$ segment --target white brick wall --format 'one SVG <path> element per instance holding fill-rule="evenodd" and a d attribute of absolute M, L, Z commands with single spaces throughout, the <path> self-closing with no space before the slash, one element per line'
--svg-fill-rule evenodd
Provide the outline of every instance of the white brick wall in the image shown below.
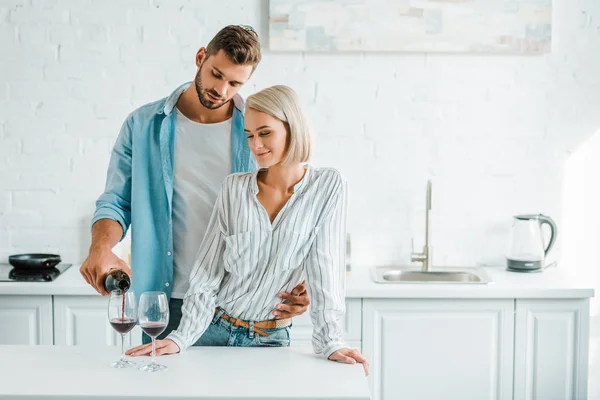
<path fill-rule="evenodd" d="M 125 116 L 136 107 L 167 95 L 177 85 L 195 76 L 194 53 L 227 23 L 246 23 L 255 26 L 263 38 L 264 60 L 242 93 L 246 95 L 271 84 L 289 84 L 305 99 L 318 138 L 314 164 L 337 166 L 350 181 L 350 225 L 354 264 L 407 263 L 411 236 L 422 246 L 425 180 L 434 179 L 432 235 L 435 264 L 465 264 L 501 262 L 512 214 L 545 211 L 560 223 L 563 166 L 570 153 L 600 127 L 600 3 L 596 0 L 554 0 L 553 54 L 538 57 L 435 54 L 367 53 L 323 54 L 277 53 L 268 52 L 268 2 L 256 0 L 217 2 L 182 0 L 0 0 L 0 262 L 11 253 L 25 251 L 58 251 L 69 261 L 82 261 L 89 245 L 89 222 L 96 199 L 103 187 L 110 149 Z"/>

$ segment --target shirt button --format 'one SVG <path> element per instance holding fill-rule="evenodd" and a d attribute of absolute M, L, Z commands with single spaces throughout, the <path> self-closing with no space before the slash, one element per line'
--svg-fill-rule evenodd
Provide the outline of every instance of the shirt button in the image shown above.
<path fill-rule="evenodd" d="M 170 285 L 169 282 L 166 282 L 165 285 L 167 287 L 171 286 Z"/>
<path fill-rule="evenodd" d="M 171 250 L 170 252 L 169 250 L 167 253 L 168 256 L 171 256 L 172 254 Z"/>

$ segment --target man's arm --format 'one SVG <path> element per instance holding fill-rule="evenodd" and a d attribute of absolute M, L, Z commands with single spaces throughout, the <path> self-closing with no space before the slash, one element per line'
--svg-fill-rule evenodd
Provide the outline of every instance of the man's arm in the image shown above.
<path fill-rule="evenodd" d="M 88 284 L 90 284 L 99 293 L 103 295 L 108 295 L 104 287 L 103 282 L 104 277 L 107 272 L 112 269 L 120 269 L 131 276 L 132 272 L 126 263 L 112 252 L 112 248 L 119 242 L 123 234 L 121 224 L 111 219 L 102 219 L 93 224 L 92 231 L 92 243 L 89 250 L 89 255 L 80 268 L 80 272 Z"/>
<path fill-rule="evenodd" d="M 303 282 L 294 288 L 291 293 L 281 292 L 277 295 L 284 301 L 277 305 L 276 308 L 272 313 L 276 319 L 281 319 L 290 318 L 304 314 L 307 310 L 310 304 L 310 300 L 306 290 L 306 284 L 304 280 Z"/>
<path fill-rule="evenodd" d="M 103 295 L 108 295 L 103 286 L 103 278 L 110 269 L 121 269 L 131 276 L 131 271 L 125 262 L 118 257 L 112 252 L 112 248 L 123 238 L 130 223 L 131 209 L 131 176 L 132 154 L 132 116 L 130 115 L 125 122 L 122 127 L 113 149 L 108 169 L 105 190 L 96 203 L 96 209 L 92 221 L 92 243 L 89 250 L 89 255 L 82 265 L 80 271 L 85 280 L 99 293 Z"/>

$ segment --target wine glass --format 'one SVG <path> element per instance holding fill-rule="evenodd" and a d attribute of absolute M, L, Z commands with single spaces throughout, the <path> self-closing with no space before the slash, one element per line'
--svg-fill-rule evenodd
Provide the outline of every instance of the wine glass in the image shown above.
<path fill-rule="evenodd" d="M 108 318 L 111 325 L 117 332 L 121 334 L 121 356 L 119 360 L 112 363 L 111 366 L 115 368 L 125 368 L 135 366 L 136 364 L 125 359 L 124 346 L 124 341 L 125 335 L 135 327 L 137 320 L 137 303 L 134 291 L 125 291 L 117 289 L 111 291 L 108 306 Z"/>
<path fill-rule="evenodd" d="M 165 370 L 168 367 L 156 363 L 155 359 L 156 355 L 156 347 L 155 343 L 156 337 L 165 330 L 169 320 L 169 306 L 165 292 L 153 291 L 155 292 L 143 292 L 140 298 L 139 309 L 139 321 L 141 329 L 152 339 L 152 359 L 151 363 L 140 368 L 140 370 L 152 372 Z"/>

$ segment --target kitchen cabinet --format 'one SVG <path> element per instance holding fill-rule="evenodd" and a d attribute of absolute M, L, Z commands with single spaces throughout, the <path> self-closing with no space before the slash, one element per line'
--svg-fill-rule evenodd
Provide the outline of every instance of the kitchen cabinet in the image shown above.
<path fill-rule="evenodd" d="M 97 296 L 54 296 L 54 344 L 61 345 L 103 346 L 120 344 L 120 335 L 113 329 L 108 321 L 107 312 L 108 298 Z"/>
<path fill-rule="evenodd" d="M 47 295 L 33 296 L 9 295 L 0 295 L 0 319 L 1 323 L 0 336 L 0 344 L 27 345 L 49 345 L 53 344 L 52 320 L 52 296 Z"/>
<path fill-rule="evenodd" d="M 514 400 L 528 399 L 560 400 L 569 399 L 587 399 L 589 312 L 589 299 L 524 299 L 517 301 L 516 310 Z"/>
<path fill-rule="evenodd" d="M 113 330 L 108 321 L 107 314 L 107 298 L 96 296 L 54 296 L 54 331 L 55 339 L 54 344 L 61 345 L 120 345 L 120 336 Z M 361 349 L 361 320 L 362 316 L 361 299 L 346 299 L 346 314 L 344 322 L 345 339 L 351 347 Z M 312 322 L 308 310 L 305 314 L 294 318 L 290 336 L 293 347 L 312 347 Z M 137 325 L 125 341 L 126 346 L 133 346 L 141 344 L 142 330 Z"/>
<path fill-rule="evenodd" d="M 470 399 L 512 399 L 514 312 L 514 299 L 482 299 L 474 300 L 452 299 L 363 299 L 363 351 L 371 364 L 370 384 L 373 400 L 389 400 L 406 398 L 433 399 L 455 398 L 463 400 Z"/>
<path fill-rule="evenodd" d="M 354 348 L 361 349 L 361 344 L 362 334 L 361 330 L 362 324 L 362 299 L 350 298 L 346 300 L 346 314 L 343 322 L 344 328 L 344 338 L 348 345 Z M 310 315 L 310 305 L 309 310 L 301 316 L 293 317 L 292 327 L 290 335 L 291 343 L 292 347 L 312 347 L 312 333 L 313 327 Z"/>
<path fill-rule="evenodd" d="M 386 285 L 374 283 L 367 268 L 354 270 L 346 283 L 346 314 L 344 321 L 345 338 L 351 346 L 361 349 L 371 364 L 370 382 L 373 400 L 420 399 L 549 399 L 587 399 L 589 300 L 595 292 L 566 268 L 547 269 L 541 274 L 515 274 L 498 267 L 485 270 L 495 283 L 487 285 Z M 74 344 L 72 351 L 87 351 L 86 347 L 100 348 L 106 345 L 120 345 L 120 338 L 109 325 L 106 312 L 108 299 L 100 296 L 83 280 L 77 268 L 69 268 L 58 280 L 41 284 L 36 282 L 0 283 L 0 344 Z M 294 318 L 291 332 L 292 348 L 311 353 L 312 324 L 309 313 Z M 141 343 L 141 330 L 137 327 L 126 338 L 126 347 Z M 120 349 L 114 348 L 109 353 L 111 361 L 117 358 Z"/>
<path fill-rule="evenodd" d="M 589 299 L 565 299 L 363 299 L 363 351 L 371 363 L 370 386 L 374 400 L 383 400 L 403 398 L 436 399 L 447 398 L 448 393 L 459 399 L 513 399 L 518 400 L 541 399 L 548 400 L 587 399 L 589 326 Z"/>

